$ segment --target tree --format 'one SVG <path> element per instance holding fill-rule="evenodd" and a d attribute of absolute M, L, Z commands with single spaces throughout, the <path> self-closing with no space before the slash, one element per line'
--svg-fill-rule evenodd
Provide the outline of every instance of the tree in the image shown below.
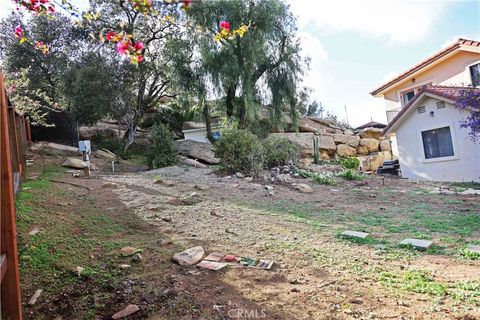
<path fill-rule="evenodd" d="M 471 138 L 476 143 L 480 137 L 480 89 L 470 88 L 466 88 L 461 91 L 460 98 L 456 103 L 457 108 L 458 108 L 469 113 L 469 115 L 466 119 L 461 122 L 461 127 L 469 129 L 469 134 Z"/>
<path fill-rule="evenodd" d="M 249 1 L 237 0 L 228 1 L 227 0 L 204 2 L 191 8 L 189 15 L 193 23 L 192 27 L 201 31 L 195 38 L 195 43 L 199 48 L 202 59 L 202 66 L 206 76 L 210 81 L 207 85 L 218 95 L 225 98 L 226 114 L 229 121 L 238 120 L 240 128 L 245 128 L 249 119 L 253 119 L 259 112 L 262 106 L 268 104 L 266 100 L 270 100 L 274 116 L 280 123 L 283 113 L 288 109 L 295 123 L 298 119 L 295 97 L 299 81 L 309 61 L 301 56 L 299 41 L 296 36 L 296 21 L 285 2 L 277 0 L 253 0 Z M 233 27 L 247 23 L 251 24 L 248 32 L 244 36 L 228 42 L 221 40 L 217 43 L 206 30 L 216 30 L 221 21 L 228 18 Z"/>

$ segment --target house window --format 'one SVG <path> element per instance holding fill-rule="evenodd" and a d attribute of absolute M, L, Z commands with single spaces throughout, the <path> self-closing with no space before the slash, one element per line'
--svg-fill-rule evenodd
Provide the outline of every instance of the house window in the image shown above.
<path fill-rule="evenodd" d="M 413 98 L 415 94 L 414 90 L 407 92 L 403 94 L 404 105 L 405 105 Z"/>
<path fill-rule="evenodd" d="M 445 157 L 453 156 L 454 154 L 453 145 L 451 136 L 450 127 L 441 128 L 425 131 L 422 132 L 422 137 L 424 149 L 425 157 L 427 159 Z"/>
<path fill-rule="evenodd" d="M 480 86 L 480 64 L 475 64 L 477 65 L 470 66 L 470 71 L 471 75 L 472 85 L 473 86 L 475 87 Z"/>

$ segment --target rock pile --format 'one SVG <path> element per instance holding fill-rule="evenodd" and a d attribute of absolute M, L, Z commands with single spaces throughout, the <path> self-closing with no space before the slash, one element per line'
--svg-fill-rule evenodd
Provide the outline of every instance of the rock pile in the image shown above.
<path fill-rule="evenodd" d="M 275 136 L 283 137 L 295 144 L 300 148 L 302 163 L 309 164 L 313 162 L 313 139 L 315 135 L 318 139 L 320 158 L 324 160 L 329 160 L 338 157 L 357 157 L 360 161 L 362 171 L 374 171 L 383 164 L 383 161 L 392 159 L 390 140 L 382 135 L 382 129 L 372 128 L 366 128 L 357 132 L 350 129 L 342 129 L 337 127 L 322 119 L 307 117 L 300 119 L 299 132 L 273 133 L 270 135 Z"/>

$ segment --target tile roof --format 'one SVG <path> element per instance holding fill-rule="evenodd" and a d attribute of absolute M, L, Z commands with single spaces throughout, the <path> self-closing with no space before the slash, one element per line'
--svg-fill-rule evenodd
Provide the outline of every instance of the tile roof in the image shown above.
<path fill-rule="evenodd" d="M 383 132 L 384 135 L 388 134 L 388 132 L 399 120 L 405 113 L 407 113 L 416 102 L 424 93 L 428 93 L 443 97 L 450 100 L 457 101 L 462 95 L 466 90 L 474 92 L 480 92 L 480 88 L 466 87 L 462 87 L 434 85 L 425 85 L 401 110 L 384 129 Z"/>
<path fill-rule="evenodd" d="M 451 45 L 429 57 L 408 70 L 399 75 L 393 79 L 385 83 L 376 89 L 369 93 L 372 95 L 376 95 L 392 85 L 406 78 L 414 73 L 419 70 L 427 66 L 437 60 L 460 48 L 461 46 L 465 46 L 476 47 L 480 48 L 480 41 L 470 40 L 460 38 Z"/>

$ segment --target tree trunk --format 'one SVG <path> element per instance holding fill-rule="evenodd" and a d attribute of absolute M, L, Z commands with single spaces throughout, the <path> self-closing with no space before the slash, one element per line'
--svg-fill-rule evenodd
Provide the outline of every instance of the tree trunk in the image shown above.
<path fill-rule="evenodd" d="M 203 104 L 203 115 L 205 119 L 206 128 L 207 132 L 207 136 L 208 140 L 212 143 L 216 142 L 215 141 L 213 138 L 211 128 L 211 123 L 208 104 L 204 99 Z"/>
<path fill-rule="evenodd" d="M 127 154 L 129 147 L 133 144 L 135 137 L 135 135 L 137 128 L 135 121 L 132 120 L 128 125 L 127 132 L 126 131 L 127 140 L 124 147 L 123 152 L 123 153 L 124 158 Z"/>
<path fill-rule="evenodd" d="M 244 129 L 246 125 L 246 108 L 245 101 L 241 100 L 243 101 L 240 102 L 238 115 L 239 119 L 239 127 L 240 129 Z"/>
<path fill-rule="evenodd" d="M 234 85 L 227 90 L 226 103 L 226 109 L 227 119 L 230 120 L 232 119 L 234 112 L 234 101 L 236 90 L 236 85 Z"/>

